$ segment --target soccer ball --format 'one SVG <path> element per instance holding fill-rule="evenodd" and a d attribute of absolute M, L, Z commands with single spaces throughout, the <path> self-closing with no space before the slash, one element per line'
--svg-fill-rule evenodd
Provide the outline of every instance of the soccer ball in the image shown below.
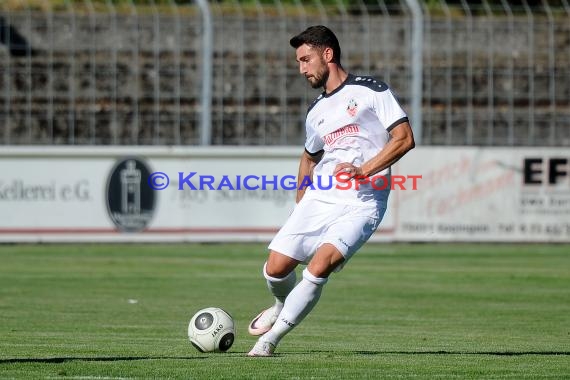
<path fill-rule="evenodd" d="M 208 307 L 197 312 L 191 319 L 188 326 L 188 336 L 190 341 L 195 348 L 201 352 L 225 352 L 232 346 L 235 336 L 235 328 L 233 319 L 230 314 L 220 308 L 214 307 Z"/>

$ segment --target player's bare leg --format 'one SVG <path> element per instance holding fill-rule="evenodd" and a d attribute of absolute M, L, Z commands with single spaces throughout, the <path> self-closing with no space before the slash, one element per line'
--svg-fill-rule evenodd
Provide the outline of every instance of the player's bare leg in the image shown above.
<path fill-rule="evenodd" d="M 326 243 L 321 245 L 310 262 L 307 268 L 314 276 L 321 278 L 326 278 L 345 260 L 344 257 L 334 245 Z"/>
<path fill-rule="evenodd" d="M 248 328 L 248 332 L 252 335 L 257 336 L 262 335 L 268 331 L 272 327 L 283 307 L 285 299 L 296 284 L 296 277 L 295 268 L 300 262 L 275 251 L 270 251 L 268 259 L 263 268 L 263 274 L 266 279 L 268 287 L 275 299 L 274 305 L 258 314 L 251 322 Z"/>
<path fill-rule="evenodd" d="M 248 355 L 251 356 L 272 356 L 275 349 L 281 339 L 305 318 L 318 302 L 324 285 L 328 281 L 328 277 L 345 259 L 335 246 L 327 243 L 322 245 L 317 251 L 308 266 L 303 272 L 303 278 L 294 288 L 289 294 L 285 300 L 284 306 L 279 315 L 272 328 L 261 337 Z"/>

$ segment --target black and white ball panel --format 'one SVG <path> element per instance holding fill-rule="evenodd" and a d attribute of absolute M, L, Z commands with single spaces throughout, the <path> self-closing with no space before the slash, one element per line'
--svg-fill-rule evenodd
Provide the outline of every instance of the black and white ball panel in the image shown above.
<path fill-rule="evenodd" d="M 234 333 L 226 333 L 220 340 L 218 349 L 223 352 L 227 351 L 233 344 L 234 340 Z"/>
<path fill-rule="evenodd" d="M 204 312 L 197 316 L 194 323 L 196 329 L 201 330 L 206 330 L 212 326 L 214 320 L 214 316 L 210 313 L 208 312 Z"/>

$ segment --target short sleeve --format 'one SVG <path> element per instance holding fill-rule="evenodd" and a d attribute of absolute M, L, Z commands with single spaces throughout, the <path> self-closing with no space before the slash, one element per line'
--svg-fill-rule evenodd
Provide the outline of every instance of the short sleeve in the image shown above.
<path fill-rule="evenodd" d="M 382 125 L 388 132 L 399 124 L 408 120 L 407 115 L 390 89 L 380 92 L 376 92 L 374 95 L 374 108 L 377 116 Z"/>
<path fill-rule="evenodd" d="M 315 154 L 323 150 L 324 146 L 324 142 L 314 129 L 307 122 L 306 127 L 306 136 L 305 147 L 306 151 L 310 154 Z"/>

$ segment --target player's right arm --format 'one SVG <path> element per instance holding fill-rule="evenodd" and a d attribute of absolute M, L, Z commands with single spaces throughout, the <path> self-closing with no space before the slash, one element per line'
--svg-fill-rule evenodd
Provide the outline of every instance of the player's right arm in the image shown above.
<path fill-rule="evenodd" d="M 303 196 L 305 192 L 307 187 L 312 181 L 312 176 L 314 168 L 319 161 L 321 160 L 323 152 L 322 149 L 314 154 L 310 153 L 305 149 L 301 157 L 299 166 L 297 182 L 297 188 L 296 203 L 299 203 Z"/>

